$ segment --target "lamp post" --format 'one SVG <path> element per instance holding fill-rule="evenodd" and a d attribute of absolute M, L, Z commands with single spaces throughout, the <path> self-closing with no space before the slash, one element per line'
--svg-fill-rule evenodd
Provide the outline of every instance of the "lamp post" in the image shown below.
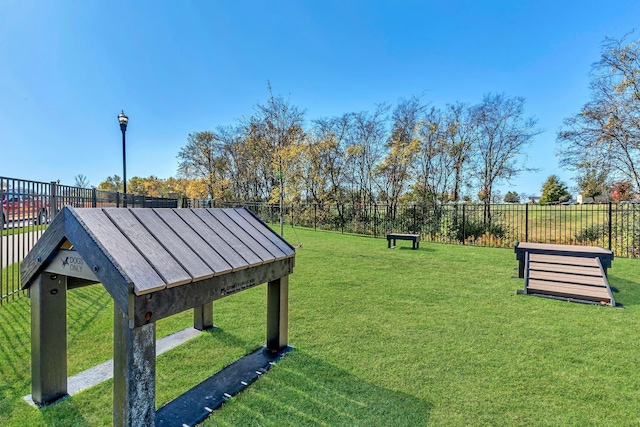
<path fill-rule="evenodd" d="M 123 163 L 123 207 L 126 208 L 127 206 L 127 192 L 126 187 L 127 183 L 126 172 L 126 140 L 125 135 L 128 122 L 128 117 L 125 115 L 123 109 L 118 116 L 119 123 L 122 134 L 122 141 Z"/>

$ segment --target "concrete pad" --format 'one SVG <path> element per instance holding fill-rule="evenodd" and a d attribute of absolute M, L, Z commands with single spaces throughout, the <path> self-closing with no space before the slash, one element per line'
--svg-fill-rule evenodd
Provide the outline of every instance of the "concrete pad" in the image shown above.
<path fill-rule="evenodd" d="M 71 396 L 81 391 L 101 383 L 113 377 L 113 359 L 111 359 L 68 378 L 67 381 L 67 393 Z M 161 338 L 156 341 L 156 355 L 158 356 L 201 334 L 202 332 L 192 327 L 190 327 L 173 334 Z M 23 399 L 33 406 L 38 406 L 33 402 L 31 394 L 23 397 Z"/>

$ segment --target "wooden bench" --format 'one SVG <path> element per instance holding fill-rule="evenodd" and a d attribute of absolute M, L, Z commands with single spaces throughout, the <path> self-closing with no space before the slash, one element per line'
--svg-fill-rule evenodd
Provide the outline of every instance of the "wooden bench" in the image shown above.
<path fill-rule="evenodd" d="M 412 241 L 412 249 L 419 249 L 420 235 L 418 234 L 408 234 L 396 233 L 394 234 L 387 234 L 388 248 L 395 248 L 396 244 L 396 240 L 405 240 Z M 393 241 L 393 247 L 391 242 Z"/>

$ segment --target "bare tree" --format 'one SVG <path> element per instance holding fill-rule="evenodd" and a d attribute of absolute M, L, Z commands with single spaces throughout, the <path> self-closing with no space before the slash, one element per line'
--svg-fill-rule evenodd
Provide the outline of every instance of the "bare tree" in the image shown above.
<path fill-rule="evenodd" d="M 534 117 L 524 118 L 524 111 L 525 99 L 521 97 L 509 97 L 503 94 L 489 94 L 484 96 L 483 101 L 472 108 L 470 112 L 476 130 L 473 141 L 475 172 L 481 188 L 480 193 L 485 206 L 484 219 L 486 223 L 491 223 L 491 216 L 490 205 L 492 198 L 495 184 L 504 180 L 508 181 L 523 171 L 532 170 L 524 165 L 526 158 L 524 148 L 528 147 L 533 141 L 534 137 L 543 131 L 536 129 L 537 121 Z"/>
<path fill-rule="evenodd" d="M 564 120 L 564 128 L 558 133 L 557 140 L 562 146 L 560 153 L 562 165 L 568 169 L 577 171 L 582 175 L 587 174 L 589 168 L 611 171 L 612 179 L 627 180 L 631 181 L 636 189 L 640 189 L 640 78 L 640 46 L 637 41 L 626 44 L 629 34 L 620 39 L 606 39 L 602 45 L 601 60 L 592 65 L 590 88 L 591 94 L 590 99 L 578 114 Z"/>
<path fill-rule="evenodd" d="M 75 176 L 75 186 L 77 187 L 84 188 L 88 188 L 90 184 L 88 179 L 85 175 L 81 174 L 79 174 Z"/>
<path fill-rule="evenodd" d="M 351 129 L 350 144 L 347 148 L 346 153 L 350 179 L 351 189 L 355 199 L 361 203 L 366 204 L 376 201 L 374 187 L 379 188 L 374 171 L 383 154 L 384 142 L 387 136 L 386 125 L 386 115 L 389 109 L 388 105 L 383 103 L 377 106 L 372 114 L 366 111 L 353 113 L 353 125 Z"/>

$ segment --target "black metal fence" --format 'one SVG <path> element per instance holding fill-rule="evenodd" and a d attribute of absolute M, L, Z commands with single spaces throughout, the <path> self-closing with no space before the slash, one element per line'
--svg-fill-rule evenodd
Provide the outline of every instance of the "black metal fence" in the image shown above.
<path fill-rule="evenodd" d="M 11 178 L 0 177 L 0 199 L 2 203 L 0 219 L 0 305 L 21 295 L 18 265 L 46 228 L 51 219 L 66 205 L 77 207 L 119 207 L 124 205 L 125 200 L 122 193 L 61 185 L 55 182 L 48 183 Z M 178 207 L 178 199 L 172 199 L 126 194 L 126 207 Z"/>
<path fill-rule="evenodd" d="M 483 205 L 467 204 L 455 204 L 423 206 L 411 204 L 394 206 L 381 204 L 369 205 L 347 204 L 306 204 L 286 205 L 284 211 L 285 221 L 290 225 L 377 237 L 392 233 L 419 233 L 422 240 L 443 243 L 499 247 L 512 247 L 518 241 L 545 243 L 590 245 L 601 246 L 612 250 L 616 256 L 636 258 L 640 256 L 640 204 L 607 203 L 602 204 L 560 205 L 506 204 Z M 277 204 L 235 202 L 206 202 L 193 200 L 189 203 L 195 207 L 226 207 L 245 206 L 266 222 L 275 223 L 279 221 L 279 208 Z"/>

